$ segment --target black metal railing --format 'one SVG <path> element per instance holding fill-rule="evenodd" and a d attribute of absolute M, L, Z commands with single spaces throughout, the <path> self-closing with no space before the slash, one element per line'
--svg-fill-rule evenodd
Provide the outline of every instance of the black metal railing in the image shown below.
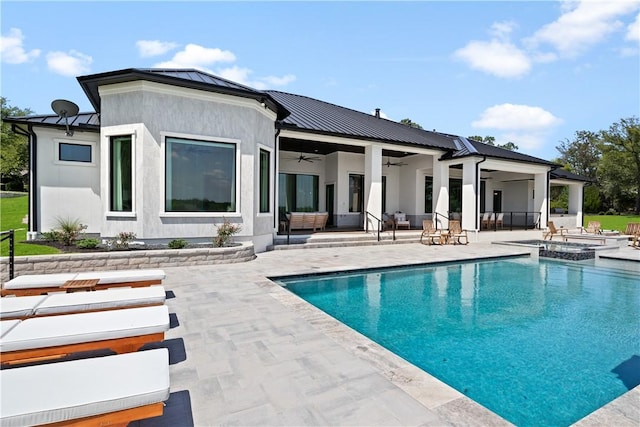
<path fill-rule="evenodd" d="M 281 224 L 284 224 L 287 237 L 287 239 L 286 244 L 289 245 L 290 243 L 290 216 L 289 218 L 290 213 L 288 212 L 281 216 Z"/>
<path fill-rule="evenodd" d="M 4 241 L 8 239 L 9 241 L 9 280 L 14 279 L 14 270 L 15 248 L 15 232 L 12 228 L 11 230 L 5 231 L 0 232 L 0 242 Z"/>
<path fill-rule="evenodd" d="M 540 224 L 541 212 L 514 211 L 492 212 L 484 212 L 483 215 L 488 214 L 487 227 L 483 229 L 483 218 L 481 218 L 480 225 L 480 230 L 491 230 L 496 231 L 499 229 L 508 229 L 512 231 L 515 229 L 522 229 L 526 230 L 531 229 L 540 229 Z M 500 219 L 500 214 L 502 214 L 502 218 Z"/>
<path fill-rule="evenodd" d="M 367 215 L 367 219 L 365 222 L 365 232 L 368 233 L 369 229 L 369 218 L 371 218 L 377 221 L 377 241 L 380 241 L 380 234 L 382 226 L 382 220 L 371 213 L 367 211 L 365 211 L 366 217 Z M 395 225 L 393 228 L 393 240 L 395 240 Z"/>
<path fill-rule="evenodd" d="M 450 215 L 449 217 L 438 212 L 433 212 L 433 217 L 435 228 L 437 229 L 441 228 L 444 229 L 444 226 L 442 226 L 442 221 L 440 221 L 440 223 L 441 227 L 438 227 L 438 222 L 439 224 L 438 218 L 441 217 L 447 220 L 447 222 L 450 218 Z"/>

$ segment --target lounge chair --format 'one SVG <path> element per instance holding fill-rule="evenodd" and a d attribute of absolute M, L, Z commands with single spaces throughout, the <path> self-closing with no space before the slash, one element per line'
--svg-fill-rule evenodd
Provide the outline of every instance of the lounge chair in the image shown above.
<path fill-rule="evenodd" d="M 157 269 L 141 269 L 139 270 L 123 270 L 97 271 L 77 273 L 44 274 L 19 276 L 5 283 L 2 288 L 1 295 L 16 295 L 20 296 L 35 295 L 40 295 L 52 292 L 64 291 L 63 286 L 70 281 L 87 280 L 98 280 L 93 289 L 97 290 L 115 287 L 140 287 L 161 284 L 163 280 L 166 276 L 163 270 Z"/>
<path fill-rule="evenodd" d="M 488 229 L 489 227 L 489 223 L 490 213 L 488 212 L 484 212 L 482 217 L 481 220 L 481 229 Z"/>
<path fill-rule="evenodd" d="M 420 242 L 423 243 L 423 240 L 426 240 L 427 244 L 431 245 L 434 244 L 442 244 L 442 235 L 441 230 L 437 230 L 434 226 L 433 220 L 423 220 L 422 222 L 423 226 L 423 230 L 420 238 Z"/>
<path fill-rule="evenodd" d="M 169 359 L 167 348 L 161 348 L 129 354 L 100 357 L 9 369 L 0 371 L 0 381 L 2 388 L 0 399 L 0 425 L 7 427 L 31 425 L 126 425 L 130 422 L 162 415 L 164 403 L 170 396 Z"/>
<path fill-rule="evenodd" d="M 583 233 L 590 234 L 602 234 L 602 232 L 601 223 L 597 221 L 589 221 L 587 227 L 580 227 L 580 233 L 583 234 Z"/>
<path fill-rule="evenodd" d="M 163 286 L 159 285 L 139 288 L 116 288 L 93 292 L 59 293 L 37 296 L 4 297 L 0 299 L 0 319 L 25 319 L 30 317 L 69 314 L 84 312 L 103 311 L 116 309 L 131 308 L 165 304 L 166 292 Z"/>
<path fill-rule="evenodd" d="M 0 357 L 2 365 L 59 358 L 75 352 L 109 349 L 117 353 L 135 352 L 146 343 L 163 341 L 165 332 L 169 329 L 169 318 L 168 307 L 164 305 L 127 309 L 31 318 L 20 321 L 0 338 Z M 16 321 L 8 320 L 0 323 Z"/>
<path fill-rule="evenodd" d="M 395 213 L 394 214 L 394 221 L 396 229 L 397 229 L 401 227 L 406 227 L 408 230 L 410 227 L 410 221 L 406 219 L 406 214 L 401 212 L 397 212 Z"/>
<path fill-rule="evenodd" d="M 468 239 L 467 230 L 462 230 L 460 221 L 456 220 L 449 220 L 449 241 L 454 244 L 468 244 Z M 461 241 L 464 240 L 464 243 Z"/>
<path fill-rule="evenodd" d="M 553 221 L 548 221 L 547 225 L 548 229 L 543 236 L 543 240 L 547 240 L 547 236 L 551 241 L 553 238 L 553 236 L 559 236 L 564 237 L 567 231 L 567 230 L 563 228 L 557 229 L 555 226 Z"/>
<path fill-rule="evenodd" d="M 625 235 L 627 235 L 631 241 L 631 246 L 635 248 L 640 248 L 640 223 L 628 223 L 625 230 Z"/>
<path fill-rule="evenodd" d="M 498 228 L 502 229 L 504 226 L 504 214 L 505 213 L 502 212 L 498 213 L 495 224 L 496 224 L 496 228 Z"/>

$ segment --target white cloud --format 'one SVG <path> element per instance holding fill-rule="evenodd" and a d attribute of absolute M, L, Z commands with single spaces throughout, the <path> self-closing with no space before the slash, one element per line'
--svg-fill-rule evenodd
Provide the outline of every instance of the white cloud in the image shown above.
<path fill-rule="evenodd" d="M 602 41 L 608 36 L 623 27 L 623 23 L 618 18 L 640 9 L 640 3 L 634 0 L 600 1 L 583 0 L 578 2 L 567 2 L 563 4 L 563 14 L 555 21 L 542 27 L 525 41 L 533 49 L 543 44 L 549 44 L 563 56 L 570 57 L 575 57 L 594 45 Z"/>
<path fill-rule="evenodd" d="M 640 42 L 640 15 L 639 13 L 636 17 L 635 21 L 627 27 L 627 33 L 625 38 L 631 41 Z"/>
<path fill-rule="evenodd" d="M 506 103 L 487 108 L 481 115 L 479 119 L 472 122 L 471 127 L 485 129 L 493 129 L 504 132 L 496 138 L 498 143 L 513 142 L 522 150 L 532 150 L 540 147 L 545 141 L 545 137 L 548 132 L 563 121 L 542 108 L 538 107 Z"/>
<path fill-rule="evenodd" d="M 496 38 L 503 40 L 508 40 L 508 37 L 518 25 L 512 21 L 505 21 L 503 22 L 496 22 L 492 24 L 491 29 L 491 34 Z"/>
<path fill-rule="evenodd" d="M 284 86 L 296 80 L 296 76 L 289 74 L 281 77 L 273 76 L 267 76 L 253 79 L 249 76 L 253 73 L 252 69 L 235 66 L 227 68 L 220 69 L 216 74 L 224 78 L 259 90 L 263 90 L 279 86 Z"/>
<path fill-rule="evenodd" d="M 52 72 L 66 76 L 72 77 L 88 73 L 90 70 L 90 65 L 93 61 L 92 57 L 71 49 L 68 53 L 57 51 L 48 53 L 46 57 L 48 67 Z"/>
<path fill-rule="evenodd" d="M 508 41 L 494 39 L 488 42 L 484 41 L 471 41 L 464 47 L 455 51 L 454 56 L 466 62 L 472 68 L 498 77 L 511 78 L 523 76 L 531 70 L 531 61 L 526 54 Z"/>
<path fill-rule="evenodd" d="M 193 68 L 211 72 L 207 67 L 222 62 L 233 62 L 237 59 L 234 54 L 227 50 L 223 50 L 216 48 L 208 48 L 194 44 L 187 44 L 184 49 L 176 53 L 171 60 L 158 63 L 154 67 L 165 68 Z"/>
<path fill-rule="evenodd" d="M 0 56 L 3 62 L 11 64 L 19 64 L 31 61 L 39 56 L 41 52 L 38 48 L 27 52 L 23 46 L 24 37 L 21 30 L 16 28 L 11 28 L 8 35 L 0 37 Z"/>
<path fill-rule="evenodd" d="M 157 40 L 140 40 L 135 43 L 138 49 L 141 57 L 149 57 L 161 55 L 166 53 L 180 46 L 176 43 L 170 42 L 165 42 Z"/>

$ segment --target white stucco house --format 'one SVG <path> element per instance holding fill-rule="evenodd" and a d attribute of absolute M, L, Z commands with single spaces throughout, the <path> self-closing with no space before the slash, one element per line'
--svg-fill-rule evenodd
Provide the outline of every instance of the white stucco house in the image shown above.
<path fill-rule="evenodd" d="M 7 118 L 15 131 L 28 136 L 30 151 L 29 236 L 55 228 L 60 218 L 77 219 L 88 226 L 87 232 L 107 238 L 124 231 L 135 232 L 139 240 L 166 241 L 177 238 L 206 241 L 216 234 L 216 225 L 226 219 L 242 227 L 238 240 L 251 241 L 258 253 L 272 245 L 285 212 L 329 212 L 328 228 L 376 228 L 385 213 L 404 212 L 412 227 L 421 228 L 421 219 L 434 218 L 443 228 L 450 217 L 460 217 L 464 229 L 480 231 L 483 212 L 504 213 L 504 227 L 544 227 L 549 217 L 549 188 L 553 185 L 568 185 L 570 195 L 569 212 L 559 219 L 565 227 L 581 226 L 584 179 L 556 169 L 552 162 L 448 134 L 423 130 L 304 96 L 276 91 L 259 91 L 194 69 L 128 69 L 82 76 L 77 79 L 96 111 L 68 117 L 69 133 L 64 119 L 56 115 Z"/>

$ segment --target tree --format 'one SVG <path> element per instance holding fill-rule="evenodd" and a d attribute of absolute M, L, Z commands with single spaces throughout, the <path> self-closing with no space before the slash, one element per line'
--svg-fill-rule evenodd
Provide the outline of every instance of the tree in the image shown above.
<path fill-rule="evenodd" d="M 409 118 L 405 118 L 405 119 L 400 120 L 400 123 L 408 126 L 411 127 L 419 129 L 423 129 L 423 127 L 419 124 L 414 122 L 410 119 Z"/>
<path fill-rule="evenodd" d="M 589 131 L 576 131 L 574 141 L 566 139 L 556 148 L 561 153 L 560 163 L 568 167 L 567 170 L 576 174 L 587 177 L 596 181 L 598 165 L 601 159 L 600 138 L 597 133 Z"/>
<path fill-rule="evenodd" d="M 10 116 L 23 116 L 33 114 L 30 109 L 22 109 L 8 105 L 8 100 L 4 97 L 0 97 L 1 110 L 0 163 L 0 178 L 2 182 L 7 184 L 7 189 L 15 189 L 22 190 L 24 182 L 22 177 L 24 172 L 28 167 L 28 143 L 26 137 L 13 132 L 10 125 L 3 120 Z"/>
<path fill-rule="evenodd" d="M 637 117 L 622 118 L 619 122 L 611 125 L 609 129 L 600 132 L 602 156 L 601 168 L 599 175 L 604 186 L 611 194 L 614 200 L 618 202 L 619 208 L 623 208 L 626 200 L 635 200 L 635 214 L 640 213 L 640 123 Z"/>
<path fill-rule="evenodd" d="M 476 136 L 470 136 L 466 138 L 469 139 L 484 143 L 491 146 L 495 146 L 501 148 L 511 151 L 517 151 L 519 147 L 513 142 L 508 142 L 504 144 L 495 144 L 495 137 L 491 136 L 485 136 L 485 137 L 474 135 Z"/>

